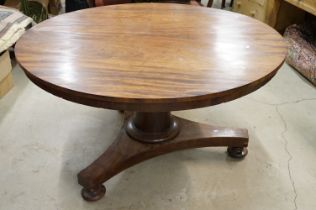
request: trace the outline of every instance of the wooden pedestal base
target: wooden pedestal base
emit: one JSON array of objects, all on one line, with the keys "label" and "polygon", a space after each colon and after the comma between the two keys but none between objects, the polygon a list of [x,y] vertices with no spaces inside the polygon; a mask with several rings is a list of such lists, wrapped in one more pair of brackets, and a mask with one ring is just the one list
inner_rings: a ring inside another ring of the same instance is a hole
[{"label": "wooden pedestal base", "polygon": [[[227,152],[230,156],[236,158],[242,158],[247,155],[248,137],[248,133],[246,129],[237,129],[217,127],[199,123],[172,116],[168,113],[136,113],[129,117],[119,134],[116,140],[102,155],[89,166],[83,170],[78,175],[78,183],[83,186],[82,197],[88,201],[95,201],[103,197],[105,193],[105,189],[103,183],[123,170],[136,164],[154,157],[167,153],[180,150],[203,147],[228,146]],[[141,139],[141,134],[144,134],[144,140]],[[158,139],[153,139],[154,136]]]}]

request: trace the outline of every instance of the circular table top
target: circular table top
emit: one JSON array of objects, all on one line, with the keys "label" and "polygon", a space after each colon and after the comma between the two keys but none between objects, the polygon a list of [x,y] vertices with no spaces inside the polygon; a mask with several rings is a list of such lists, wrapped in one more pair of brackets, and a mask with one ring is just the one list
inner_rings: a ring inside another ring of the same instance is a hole
[{"label": "circular table top", "polygon": [[252,18],[235,13],[221,10],[188,5],[159,3],[144,3],[140,4],[124,4],[83,10],[55,17],[35,26],[24,35],[16,45],[16,57],[29,78],[40,87],[53,94],[78,103],[99,107],[137,111],[168,111],[194,108],[212,105],[235,99],[256,90],[270,80],[283,63],[287,50],[286,44],[278,33],[268,26]]}]

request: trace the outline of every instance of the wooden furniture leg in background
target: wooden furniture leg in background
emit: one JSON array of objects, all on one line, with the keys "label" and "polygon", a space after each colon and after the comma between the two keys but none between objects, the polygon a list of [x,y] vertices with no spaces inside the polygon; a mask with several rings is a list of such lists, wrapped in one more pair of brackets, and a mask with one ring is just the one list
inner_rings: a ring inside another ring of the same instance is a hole
[{"label": "wooden furniture leg in background", "polygon": [[248,133],[246,129],[237,129],[217,127],[190,121],[170,115],[170,113],[134,113],[125,123],[117,138],[107,150],[96,160],[89,166],[83,170],[78,175],[78,183],[83,186],[82,193],[82,197],[88,201],[96,201],[103,197],[106,191],[103,183],[122,171],[136,164],[157,156],[175,151],[193,148],[227,146],[228,155],[234,158],[242,158],[247,155],[248,137]]},{"label": "wooden furniture leg in background", "polygon": [[[226,5],[226,0],[222,0],[221,7],[221,9],[224,9]],[[234,0],[231,0],[230,3],[230,7],[233,7]]]},{"label": "wooden furniture leg in background", "polygon": [[222,0],[221,8],[223,8],[221,9],[225,8],[226,2],[226,0]]},{"label": "wooden furniture leg in background", "polygon": [[208,7],[212,7],[213,3],[213,0],[209,0],[207,6]]}]

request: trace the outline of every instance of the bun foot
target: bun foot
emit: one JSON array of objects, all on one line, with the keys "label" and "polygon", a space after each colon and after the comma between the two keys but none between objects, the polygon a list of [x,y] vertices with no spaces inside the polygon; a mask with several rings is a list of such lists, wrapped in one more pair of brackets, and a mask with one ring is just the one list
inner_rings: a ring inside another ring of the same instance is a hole
[{"label": "bun foot", "polygon": [[104,186],[105,185],[100,185],[99,187],[95,188],[84,188],[82,189],[81,194],[84,200],[89,201],[96,201],[100,199],[105,195],[106,189]]},{"label": "bun foot", "polygon": [[227,150],[228,155],[233,158],[240,159],[244,158],[248,153],[248,149],[245,147],[228,147]]}]

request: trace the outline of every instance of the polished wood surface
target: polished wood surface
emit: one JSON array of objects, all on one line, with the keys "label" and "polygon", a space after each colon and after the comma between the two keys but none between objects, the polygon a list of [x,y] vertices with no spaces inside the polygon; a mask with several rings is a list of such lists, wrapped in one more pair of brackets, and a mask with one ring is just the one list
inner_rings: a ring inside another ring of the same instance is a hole
[{"label": "polished wood surface", "polygon": [[230,12],[187,5],[175,4],[143,3],[145,4],[124,4],[83,10],[59,16],[48,20],[34,27],[27,32],[16,45],[16,57],[30,79],[39,86],[53,94],[75,102],[97,107],[101,107],[120,110],[143,111],[168,111],[188,109],[212,105],[235,99],[256,90],[272,78],[285,59],[286,46],[281,36],[270,27],[251,18]]},{"label": "polished wood surface", "polygon": [[117,140],[92,164],[78,174],[78,182],[83,186],[82,197],[89,201],[96,201],[104,195],[107,189],[101,184],[121,171],[138,163],[159,155],[182,149],[213,146],[225,146],[229,155],[234,158],[244,158],[247,154],[248,134],[246,129],[221,128],[197,123],[173,116],[169,111],[194,108],[217,104],[238,98],[257,89],[269,81],[275,74],[284,61],[286,50],[286,46],[281,36],[268,26],[248,17],[225,11],[178,4],[167,4],[146,3],[142,4],[128,4],[83,10],[56,17],[42,23],[29,30],[16,45],[16,57],[30,79],[44,90],[68,100],[92,106],[123,110],[129,110],[134,112],[125,112],[126,118]]},{"label": "polished wood surface", "polygon": [[134,112],[127,122],[126,129],[127,134],[132,138],[139,141],[146,143],[156,143],[160,142],[167,141],[174,138],[179,134],[181,125],[179,123],[176,118],[172,116],[170,112]]},{"label": "polished wood surface", "polygon": [[78,175],[78,183],[83,186],[82,195],[85,200],[90,201],[96,201],[103,197],[105,193],[105,188],[102,184],[120,172],[136,164],[157,156],[175,151],[193,148],[207,147],[214,146],[212,147],[229,146],[227,151],[230,156],[236,158],[242,158],[247,154],[248,138],[248,133],[246,129],[226,128],[197,123],[181,118],[175,117],[182,127],[182,132],[172,140],[161,143],[151,144],[147,144],[131,139],[125,131],[126,123],[123,127],[117,138],[107,150],[96,160],[89,166],[83,170]]}]

